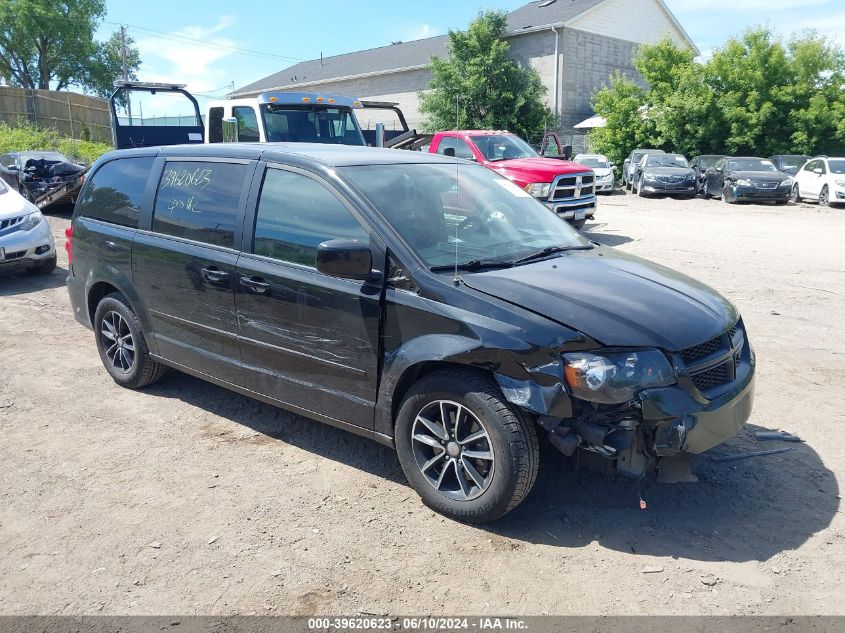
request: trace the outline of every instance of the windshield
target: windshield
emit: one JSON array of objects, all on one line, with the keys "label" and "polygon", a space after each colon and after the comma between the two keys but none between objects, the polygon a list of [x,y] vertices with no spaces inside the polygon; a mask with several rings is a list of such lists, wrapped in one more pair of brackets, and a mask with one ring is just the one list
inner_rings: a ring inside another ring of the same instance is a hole
[{"label": "windshield", "polygon": [[347,167],[339,169],[369,200],[416,254],[430,267],[453,266],[456,262],[462,266],[474,261],[509,262],[553,246],[568,248],[590,248],[590,243],[563,220],[518,186],[482,166],[446,164],[396,164]]},{"label": "windshield", "polygon": [[717,156],[704,156],[700,157],[699,162],[699,167],[702,169],[707,169],[711,167],[719,160],[724,157],[716,155]]},{"label": "windshield", "polygon": [[777,170],[772,162],[768,160],[753,158],[749,158],[747,159],[742,159],[730,160],[728,164],[728,169],[731,171],[751,171],[772,172],[776,172]]},{"label": "windshield", "polygon": [[828,162],[830,169],[831,173],[840,175],[845,174],[845,159],[830,159]]},{"label": "windshield", "polygon": [[268,142],[308,142],[328,144],[339,144],[364,146],[365,142],[355,117],[351,110],[338,108],[326,108],[310,106],[300,107],[269,104],[264,104],[262,110]]},{"label": "windshield", "polygon": [[533,148],[520,138],[512,135],[481,135],[470,137],[477,147],[488,161],[495,161],[535,157],[540,156]]},{"label": "windshield", "polygon": [[781,169],[792,169],[797,170],[805,164],[809,160],[809,156],[791,155],[780,157]]},{"label": "windshield", "polygon": [[67,157],[57,152],[27,152],[20,155],[24,163],[29,160],[45,160],[50,161],[71,162]]},{"label": "windshield", "polygon": [[646,166],[651,167],[666,167],[689,168],[689,164],[684,156],[676,155],[660,154],[662,155],[649,155]]},{"label": "windshield", "polygon": [[582,165],[592,168],[610,168],[607,160],[603,158],[594,157],[586,158],[579,157],[575,157],[574,161]]}]

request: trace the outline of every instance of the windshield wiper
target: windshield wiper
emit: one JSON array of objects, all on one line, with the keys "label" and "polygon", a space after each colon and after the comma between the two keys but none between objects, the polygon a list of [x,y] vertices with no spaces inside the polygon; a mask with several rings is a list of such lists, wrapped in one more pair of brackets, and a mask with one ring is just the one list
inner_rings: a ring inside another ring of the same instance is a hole
[{"label": "windshield wiper", "polygon": [[[489,268],[503,268],[512,267],[515,263],[505,260],[479,259],[457,264],[457,269],[460,270],[474,271]],[[433,272],[449,270],[455,270],[455,264],[433,266],[429,268]]]},{"label": "windshield wiper", "polygon": [[551,246],[524,257],[510,261],[513,266],[544,258],[557,253],[575,250],[589,250],[594,247],[591,245],[574,245],[572,246]]}]

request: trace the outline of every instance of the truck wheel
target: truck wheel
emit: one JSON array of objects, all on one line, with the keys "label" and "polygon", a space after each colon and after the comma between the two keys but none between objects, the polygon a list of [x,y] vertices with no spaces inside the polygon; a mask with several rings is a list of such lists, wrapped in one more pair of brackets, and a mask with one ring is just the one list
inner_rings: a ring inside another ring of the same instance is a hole
[{"label": "truck wheel", "polygon": [[444,370],[427,375],[413,386],[403,400],[396,420],[395,439],[400,463],[406,476],[425,504],[433,510],[456,520],[473,523],[488,522],[504,515],[524,500],[535,482],[539,465],[539,452],[537,436],[533,424],[507,403],[495,383],[480,374],[464,370]]},{"label": "truck wheel", "polygon": [[103,298],[98,305],[95,313],[94,324],[97,347],[104,366],[115,382],[126,388],[135,389],[147,386],[159,380],[165,372],[165,366],[152,359],[138,320],[124,296],[119,293],[112,293]]}]

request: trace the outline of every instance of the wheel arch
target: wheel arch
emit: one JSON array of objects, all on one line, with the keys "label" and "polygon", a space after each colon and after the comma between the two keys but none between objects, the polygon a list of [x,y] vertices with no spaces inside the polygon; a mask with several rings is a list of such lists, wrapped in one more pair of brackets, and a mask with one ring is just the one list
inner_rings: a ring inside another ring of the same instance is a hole
[{"label": "wheel arch", "polygon": [[151,351],[157,353],[154,337],[150,336],[152,329],[148,314],[144,307],[142,302],[129,281],[112,278],[107,280],[101,278],[96,280],[92,279],[86,283],[86,307],[88,312],[87,316],[92,328],[96,331],[96,326],[94,322],[97,307],[104,297],[113,293],[121,293],[126,299],[131,309],[137,316],[142,328],[142,332]]}]

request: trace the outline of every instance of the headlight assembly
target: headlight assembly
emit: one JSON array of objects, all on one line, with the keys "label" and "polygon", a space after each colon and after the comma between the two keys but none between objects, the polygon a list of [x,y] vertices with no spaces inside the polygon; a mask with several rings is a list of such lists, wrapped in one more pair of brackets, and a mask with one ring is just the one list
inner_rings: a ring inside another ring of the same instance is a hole
[{"label": "headlight assembly", "polygon": [[738,186],[745,186],[749,187],[754,186],[752,182],[750,180],[746,179],[739,179],[734,183]]},{"label": "headlight assembly", "polygon": [[582,352],[562,354],[565,361],[565,379],[574,396],[587,401],[608,404],[618,404],[633,399],[640,390],[653,387],[668,386],[676,382],[671,366],[663,353],[656,350],[600,354]]},{"label": "headlight assembly", "polygon": [[44,219],[44,217],[40,211],[37,211],[26,215],[21,225],[21,230],[27,231],[36,228]]},{"label": "headlight assembly", "polygon": [[535,197],[540,198],[544,198],[548,197],[550,191],[551,183],[531,183],[525,186],[525,190],[530,194]]},{"label": "headlight assembly", "polygon": [[792,178],[788,178],[784,180],[778,185],[781,187],[791,187],[794,183],[794,179]]},{"label": "headlight assembly", "polygon": [[838,180],[838,178],[835,182],[837,186],[845,188],[845,180]]}]

